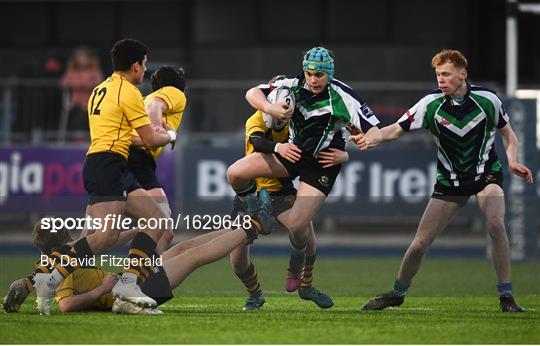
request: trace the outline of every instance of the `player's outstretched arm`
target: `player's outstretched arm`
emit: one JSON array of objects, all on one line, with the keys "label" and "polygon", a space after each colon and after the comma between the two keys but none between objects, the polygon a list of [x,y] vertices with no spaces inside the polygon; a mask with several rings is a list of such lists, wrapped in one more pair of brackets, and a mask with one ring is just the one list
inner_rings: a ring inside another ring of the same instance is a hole
[{"label": "player's outstretched arm", "polygon": [[533,184],[533,179],[531,170],[527,167],[517,162],[517,151],[518,141],[516,136],[510,124],[508,122],[504,127],[500,129],[501,134],[505,148],[508,164],[510,171],[526,180],[528,184]]},{"label": "player's outstretched arm", "polygon": [[84,293],[75,295],[68,296],[61,299],[58,303],[59,307],[62,312],[68,312],[81,311],[95,303],[102,295],[109,293],[117,282],[118,281],[118,277],[114,275],[107,275],[103,280],[102,285],[94,289]]},{"label": "player's outstretched arm", "polygon": [[348,124],[346,128],[352,134],[348,138],[348,140],[355,143],[361,151],[376,147],[381,141],[382,139],[381,131],[378,127],[374,126],[369,129],[365,134],[357,127],[352,124]]},{"label": "player's outstretched arm", "polygon": [[382,136],[381,131],[378,127],[374,126],[367,131],[365,135],[367,145],[367,149],[376,147],[381,141],[382,140]]},{"label": "player's outstretched arm", "polygon": [[381,142],[385,142],[397,139],[402,136],[405,132],[405,130],[398,124],[400,123],[394,123],[394,124],[384,127],[380,130],[381,134]]}]

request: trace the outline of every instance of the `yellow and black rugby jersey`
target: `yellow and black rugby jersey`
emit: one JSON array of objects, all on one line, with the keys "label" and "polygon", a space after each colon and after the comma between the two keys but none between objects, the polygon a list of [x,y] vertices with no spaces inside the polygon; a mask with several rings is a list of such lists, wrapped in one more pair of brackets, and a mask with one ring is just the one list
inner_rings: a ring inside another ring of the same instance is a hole
[{"label": "yellow and black rugby jersey", "polygon": [[[174,87],[166,86],[146,96],[144,100],[145,106],[154,98],[158,97],[164,101],[168,106],[168,111],[163,114],[163,119],[171,130],[177,132],[182,119],[184,110],[185,110],[187,101],[184,92]],[[154,149],[146,149],[155,160],[156,160],[163,151],[165,147],[161,147]],[[135,130],[134,132],[134,136],[138,136]]]},{"label": "yellow and black rugby jersey", "polygon": [[[80,294],[85,293],[101,286],[103,279],[107,274],[111,274],[104,271],[98,268],[78,268],[65,279],[61,283],[57,288],[55,298],[57,302],[67,297]],[[101,296],[93,305],[88,308],[89,310],[96,309],[111,309],[114,302],[114,299],[111,293],[106,294]]]},{"label": "yellow and black rugby jersey", "polygon": [[88,103],[88,112],[91,143],[87,155],[99,152],[113,152],[121,154],[126,158],[128,157],[129,147],[131,145],[132,129],[134,129],[151,123],[146,113],[142,95],[136,87],[118,74],[114,73],[94,89]]},{"label": "yellow and black rugby jersey", "polygon": [[[254,152],[254,148],[249,139],[250,135],[256,132],[264,132],[266,139],[270,140],[276,143],[285,143],[288,139],[288,124],[280,131],[276,132],[268,129],[264,122],[262,111],[257,111],[246,121],[245,144],[245,154],[246,156]],[[258,192],[265,187],[270,192],[276,192],[283,189],[283,185],[278,178],[256,178]]]}]

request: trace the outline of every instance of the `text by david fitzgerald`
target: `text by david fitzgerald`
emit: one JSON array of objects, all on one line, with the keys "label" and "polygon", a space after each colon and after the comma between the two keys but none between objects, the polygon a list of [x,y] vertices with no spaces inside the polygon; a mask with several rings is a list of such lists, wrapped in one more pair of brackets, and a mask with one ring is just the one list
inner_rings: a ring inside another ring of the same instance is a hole
[{"label": "text by david fitzgerald", "polygon": [[[151,258],[134,258],[118,257],[113,255],[103,254],[103,255],[84,258],[76,258],[65,255],[61,255],[59,263],[61,266],[82,267],[99,267],[104,266],[121,267],[125,269],[132,267],[142,266],[147,267],[155,267],[162,266],[162,256]],[[55,267],[57,263],[57,258],[52,258],[41,254],[40,265],[43,266]]]}]

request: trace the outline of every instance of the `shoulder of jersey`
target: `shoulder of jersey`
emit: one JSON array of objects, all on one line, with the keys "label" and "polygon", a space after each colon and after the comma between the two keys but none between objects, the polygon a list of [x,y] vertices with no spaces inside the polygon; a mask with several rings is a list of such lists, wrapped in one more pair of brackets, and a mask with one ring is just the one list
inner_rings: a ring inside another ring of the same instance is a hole
[{"label": "shoulder of jersey", "polygon": [[421,101],[430,102],[436,99],[438,99],[445,96],[444,95],[443,92],[439,88],[431,91],[426,94],[425,95],[421,100]]},{"label": "shoulder of jersey", "polygon": [[364,104],[365,103],[359,96],[351,87],[337,79],[333,79],[331,82],[330,86],[342,96],[346,97],[350,97],[354,99],[360,103],[360,104]]},{"label": "shoulder of jersey", "polygon": [[492,94],[496,96],[497,96],[497,94],[495,90],[486,87],[475,85],[471,85],[471,92],[479,91],[482,92],[487,92]]},{"label": "shoulder of jersey", "polygon": [[252,124],[250,125],[260,124],[264,125],[263,116],[263,112],[258,110],[248,118],[246,122],[247,123]]}]

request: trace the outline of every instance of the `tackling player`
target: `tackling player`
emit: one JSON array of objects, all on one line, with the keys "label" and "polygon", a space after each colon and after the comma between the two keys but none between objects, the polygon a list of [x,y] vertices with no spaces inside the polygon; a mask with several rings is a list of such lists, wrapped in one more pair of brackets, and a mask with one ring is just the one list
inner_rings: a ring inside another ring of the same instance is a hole
[{"label": "tackling player", "polygon": [[[289,126],[287,122],[282,122],[280,127],[269,128],[263,118],[263,112],[257,111],[246,121],[245,144],[245,152],[246,156],[256,152],[271,154],[276,152],[287,158],[289,153],[296,157],[287,159],[293,163],[299,160],[300,152],[295,144],[287,142],[289,134]],[[309,236],[305,253],[299,253],[293,248],[291,255],[285,288],[287,292],[297,291],[302,299],[314,301],[320,308],[330,308],[333,304],[331,297],[312,286],[312,273],[316,255],[316,242],[312,222],[307,230]],[[248,311],[257,310],[266,302],[259,282],[257,272],[249,256],[249,245],[242,244],[231,252],[230,258],[233,269],[235,273],[245,286],[249,294],[243,310]],[[297,192],[290,178],[256,178],[257,191],[264,189],[270,193],[272,200],[272,213],[281,221],[285,216],[284,212],[292,208]],[[348,155],[345,151],[334,149],[321,152],[319,162],[326,167],[338,165],[348,160]],[[244,205],[237,195],[234,201],[233,217],[244,211]],[[303,271],[296,272],[290,269],[298,267],[305,262]],[[276,76],[269,82],[272,83],[284,78],[284,76]]]},{"label": "tackling player", "polygon": [[[146,114],[142,95],[135,85],[142,83],[146,66],[148,50],[144,44],[137,40],[125,39],[115,43],[111,51],[114,73],[94,89],[88,104],[88,109],[91,143],[83,167],[83,176],[85,188],[89,194],[87,214],[97,219],[106,220],[109,215],[122,216],[124,212],[144,218],[162,218],[166,216],[156,203],[140,185],[128,169],[127,160],[129,148],[131,144],[131,130],[136,129],[146,147],[159,147],[175,141],[176,133],[170,130],[164,133],[153,128]],[[149,273],[150,268],[144,264],[154,250],[163,230],[144,228],[133,239],[129,253],[133,265],[126,269],[112,291],[115,295],[142,306],[155,306],[156,302],[142,293],[136,281],[144,282]],[[109,223],[103,222],[102,229],[78,240],[73,246],[64,245],[50,255],[58,259],[62,256],[67,256],[71,259],[84,259],[108,251],[117,240],[121,231]],[[38,273],[34,276],[38,307],[41,313],[48,314],[55,289],[62,280],[75,270],[76,266],[72,260],[69,265],[62,266],[58,260],[55,268],[50,274]]]},{"label": "tackling player", "polygon": [[[525,310],[514,301],[510,271],[511,264],[509,244],[504,223],[505,206],[504,201],[502,166],[495,151],[494,144],[496,129],[500,131],[506,151],[510,171],[532,184],[532,173],[528,168],[517,162],[517,139],[509,122],[509,118],[500,100],[492,90],[468,83],[467,60],[461,52],[456,50],[444,50],[432,57],[432,65],[435,71],[439,88],[423,98],[395,123],[382,129],[382,141],[390,141],[398,138],[408,131],[423,128],[431,133],[438,147],[438,169],[434,191],[419,224],[415,237],[405,254],[392,290],[369,301],[361,308],[365,310],[381,310],[389,306],[397,306],[401,305],[425,254],[439,232],[443,230],[460,208],[464,206],[470,196],[476,195],[478,204],[488,223],[489,234],[492,241],[492,258],[498,282],[497,287],[500,297],[500,307],[503,312],[520,312]],[[360,133],[354,139],[367,140]]]},{"label": "tackling player", "polygon": [[[306,53],[303,60],[303,74],[252,88],[246,93],[246,99],[254,108],[269,114],[280,120],[290,120],[290,134],[291,142],[298,149],[285,152],[263,153],[255,153],[237,161],[229,167],[227,174],[229,182],[239,197],[244,199],[256,192],[257,186],[255,179],[259,177],[278,178],[291,178],[300,177],[297,197],[292,208],[283,214],[282,222],[290,232],[292,245],[299,256],[305,254],[309,237],[309,224],[329,194],[340,171],[342,165],[328,166],[320,163],[321,152],[325,150],[344,149],[345,145],[343,128],[350,122],[362,130],[372,143],[377,143],[381,133],[376,126],[379,122],[373,113],[351,88],[334,77],[334,60],[332,55],[326,48],[314,47]],[[284,102],[273,104],[268,101],[266,96],[274,87],[288,86],[294,94],[296,102],[294,109],[290,107]],[[298,261],[291,269],[299,277],[304,265],[304,261]],[[268,209],[267,204],[261,203],[262,209]],[[271,214],[267,212],[262,215]]]},{"label": "tackling player", "polygon": [[[172,131],[177,132],[181,122],[186,105],[184,70],[180,68],[174,68],[167,65],[155,70],[151,77],[152,93],[145,97],[145,108],[152,124],[159,128],[163,121]],[[129,151],[128,164],[129,169],[141,185],[157,203],[167,217],[171,217],[171,210],[168,203],[166,194],[156,176],[156,164],[158,157],[164,152],[164,147],[152,149],[144,148],[144,144],[135,129]],[[157,243],[156,252],[161,255],[173,237],[172,230],[167,229]]]},{"label": "tackling player", "polygon": [[[153,124],[161,127],[161,121],[165,121],[169,128],[176,132],[180,124],[187,100],[183,92],[185,87],[184,74],[183,70],[165,66],[155,71],[151,77],[151,81],[153,92],[145,98],[145,108]],[[144,149],[131,145],[128,159],[128,165],[130,170],[141,185],[158,204],[165,214],[170,217],[170,210],[166,196],[155,174],[157,157],[163,152],[163,147],[155,149]],[[21,280],[15,281],[10,287],[4,299],[4,307],[8,312],[17,311],[21,303],[34,288],[34,273]],[[161,254],[173,238],[171,230],[166,230],[158,242],[156,248],[156,253]],[[133,238],[139,230],[130,230],[122,232],[113,248],[119,247]],[[50,255],[52,247],[48,244],[37,245],[43,254]],[[50,269],[38,265],[36,272],[41,273],[50,273]],[[41,237],[41,242],[55,243],[57,241],[54,237],[50,238]],[[140,137],[132,138],[134,144],[144,145]],[[64,234],[56,232],[62,242]],[[89,234],[86,229],[81,236]]]}]

